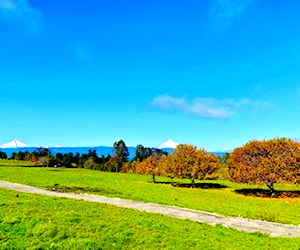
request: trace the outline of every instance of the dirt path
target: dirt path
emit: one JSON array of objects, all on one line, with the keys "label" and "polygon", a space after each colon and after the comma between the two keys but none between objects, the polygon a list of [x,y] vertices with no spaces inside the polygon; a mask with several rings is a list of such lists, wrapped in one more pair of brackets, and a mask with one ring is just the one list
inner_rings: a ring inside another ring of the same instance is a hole
[{"label": "dirt path", "polygon": [[216,214],[172,206],[162,205],[151,203],[147,203],[117,198],[111,198],[102,196],[87,194],[61,193],[53,191],[49,191],[41,188],[37,188],[25,185],[1,181],[0,182],[0,188],[10,189],[22,192],[44,195],[50,196],[63,197],[87,201],[104,203],[126,208],[136,209],[136,210],[154,213],[157,213],[181,219],[186,219],[202,223],[206,223],[212,225],[221,224],[226,227],[230,227],[239,230],[247,232],[260,232],[275,237],[300,237],[300,225],[297,226],[263,221],[246,219],[243,218],[227,217]]}]

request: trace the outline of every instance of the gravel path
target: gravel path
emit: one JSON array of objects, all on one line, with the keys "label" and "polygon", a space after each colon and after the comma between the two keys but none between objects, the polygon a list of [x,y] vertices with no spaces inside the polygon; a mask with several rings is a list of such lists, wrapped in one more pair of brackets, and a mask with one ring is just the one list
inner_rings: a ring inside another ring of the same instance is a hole
[{"label": "gravel path", "polygon": [[161,205],[153,203],[148,203],[123,199],[87,194],[61,193],[57,192],[15,183],[0,181],[0,188],[11,189],[21,192],[52,196],[69,198],[94,202],[97,202],[114,205],[120,207],[135,209],[141,211],[161,214],[177,218],[189,220],[212,225],[221,224],[226,227],[230,227],[241,231],[250,232],[259,232],[270,235],[272,237],[300,237],[300,225],[297,226],[263,221],[232,217],[227,217],[212,213],[177,207],[173,206]]}]

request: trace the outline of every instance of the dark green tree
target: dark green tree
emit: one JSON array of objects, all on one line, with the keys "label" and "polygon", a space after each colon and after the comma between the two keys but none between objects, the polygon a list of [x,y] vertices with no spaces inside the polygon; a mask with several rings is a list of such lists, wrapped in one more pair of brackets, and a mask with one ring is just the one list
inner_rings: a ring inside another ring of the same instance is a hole
[{"label": "dark green tree", "polygon": [[145,150],[144,146],[139,144],[139,145],[136,146],[136,150],[134,160],[140,160],[140,162],[144,160],[145,156],[144,158],[144,148]]},{"label": "dark green tree", "polygon": [[96,161],[98,160],[98,156],[96,150],[89,149],[88,152],[88,158],[92,158],[95,162]]},{"label": "dark green tree", "polygon": [[40,147],[42,148],[38,148],[36,154],[37,157],[44,157],[44,156],[49,158],[50,156],[51,158],[51,153],[49,149],[47,148]]},{"label": "dark green tree", "polygon": [[139,160],[141,162],[151,156],[155,154],[160,156],[167,155],[167,153],[159,149],[154,148],[144,147],[145,146],[138,144],[140,145],[137,145],[134,159],[132,160],[134,161]]},{"label": "dark green tree", "polygon": [[0,158],[3,159],[7,159],[7,154],[4,152],[0,151]]},{"label": "dark green tree", "polygon": [[134,160],[139,160],[140,162],[147,158],[151,155],[152,155],[152,150],[149,148],[143,146],[143,145],[140,144],[136,146],[136,150]]},{"label": "dark green tree", "polygon": [[155,155],[164,156],[162,155],[168,156],[168,152],[162,150],[162,149],[155,148],[153,149],[152,150],[152,154],[157,154]]},{"label": "dark green tree", "polygon": [[13,152],[11,155],[10,159],[14,160],[16,156],[16,152]]},{"label": "dark green tree", "polygon": [[114,156],[120,158],[122,162],[127,162],[128,160],[129,152],[127,147],[124,141],[122,140],[119,141],[114,143],[113,147],[114,149]]},{"label": "dark green tree", "polygon": [[25,160],[25,153],[21,151],[19,151],[15,156],[15,158],[13,159],[18,160],[23,160],[21,161]]},{"label": "dark green tree", "polygon": [[85,161],[88,160],[88,155],[86,154],[82,154],[79,159],[79,164],[78,164],[80,168],[83,168],[84,166]]},{"label": "dark green tree", "polygon": [[78,152],[74,155],[73,160],[73,162],[76,166],[77,168],[79,164],[80,154]]},{"label": "dark green tree", "polygon": [[70,152],[63,155],[63,163],[64,163],[66,167],[72,167],[73,159],[74,156],[72,152]]},{"label": "dark green tree", "polygon": [[55,159],[56,160],[62,162],[63,160],[63,154],[58,152],[57,154],[56,152]]}]

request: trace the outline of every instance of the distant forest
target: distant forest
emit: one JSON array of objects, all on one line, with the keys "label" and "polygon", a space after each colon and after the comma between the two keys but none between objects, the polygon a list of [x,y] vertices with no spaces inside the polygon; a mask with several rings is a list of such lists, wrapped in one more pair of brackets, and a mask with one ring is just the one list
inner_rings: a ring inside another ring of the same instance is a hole
[{"label": "distant forest", "polygon": [[[56,167],[65,168],[83,168],[115,172],[121,171],[124,163],[134,162],[135,160],[141,161],[154,154],[163,155],[167,155],[170,150],[165,151],[160,149],[145,147],[142,145],[137,145],[134,149],[134,154],[130,159],[130,153],[128,148],[123,140],[114,143],[111,154],[106,152],[111,148],[105,147],[106,151],[104,154],[98,155],[96,149],[88,149],[86,153],[75,152],[77,153],[70,152],[64,153],[58,152],[53,154],[51,149],[42,147],[35,150],[26,150],[24,151],[20,150],[17,152],[12,152],[10,156],[4,151],[0,151],[0,159],[6,159],[26,161],[34,163],[38,166]],[[64,150],[68,150],[66,147]],[[81,147],[76,149],[82,149]]]}]

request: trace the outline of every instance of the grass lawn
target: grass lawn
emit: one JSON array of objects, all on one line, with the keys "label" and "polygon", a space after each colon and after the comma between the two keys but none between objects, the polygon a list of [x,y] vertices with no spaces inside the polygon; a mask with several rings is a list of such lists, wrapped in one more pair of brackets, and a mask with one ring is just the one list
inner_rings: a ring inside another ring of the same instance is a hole
[{"label": "grass lawn", "polygon": [[[39,187],[54,187],[65,186],[76,190],[78,187],[82,188],[81,192],[90,192],[113,197],[118,197],[136,200],[177,206],[218,213],[227,216],[242,217],[291,224],[300,224],[300,198],[288,198],[284,199],[274,198],[259,198],[246,196],[234,192],[234,188],[249,188],[249,185],[239,185],[225,181],[215,181],[210,183],[227,185],[227,188],[207,188],[209,189],[173,187],[169,184],[155,184],[151,183],[151,176],[147,176],[135,174],[102,172],[98,171],[79,169],[60,169],[48,168],[26,167],[6,167],[2,166],[0,169],[0,180],[22,183]],[[295,189],[300,190],[299,186],[285,186],[281,185],[280,189]],[[158,178],[159,181],[167,181],[170,179],[164,178]]]},{"label": "grass lawn", "polygon": [[152,214],[108,205],[62,198],[56,198],[15,192],[8,190],[0,189],[0,249],[7,249],[159,249],[163,248],[170,249],[288,249],[300,249],[300,238],[271,238],[259,233],[249,234],[220,226],[213,227],[208,225],[168,217],[156,214]]}]

